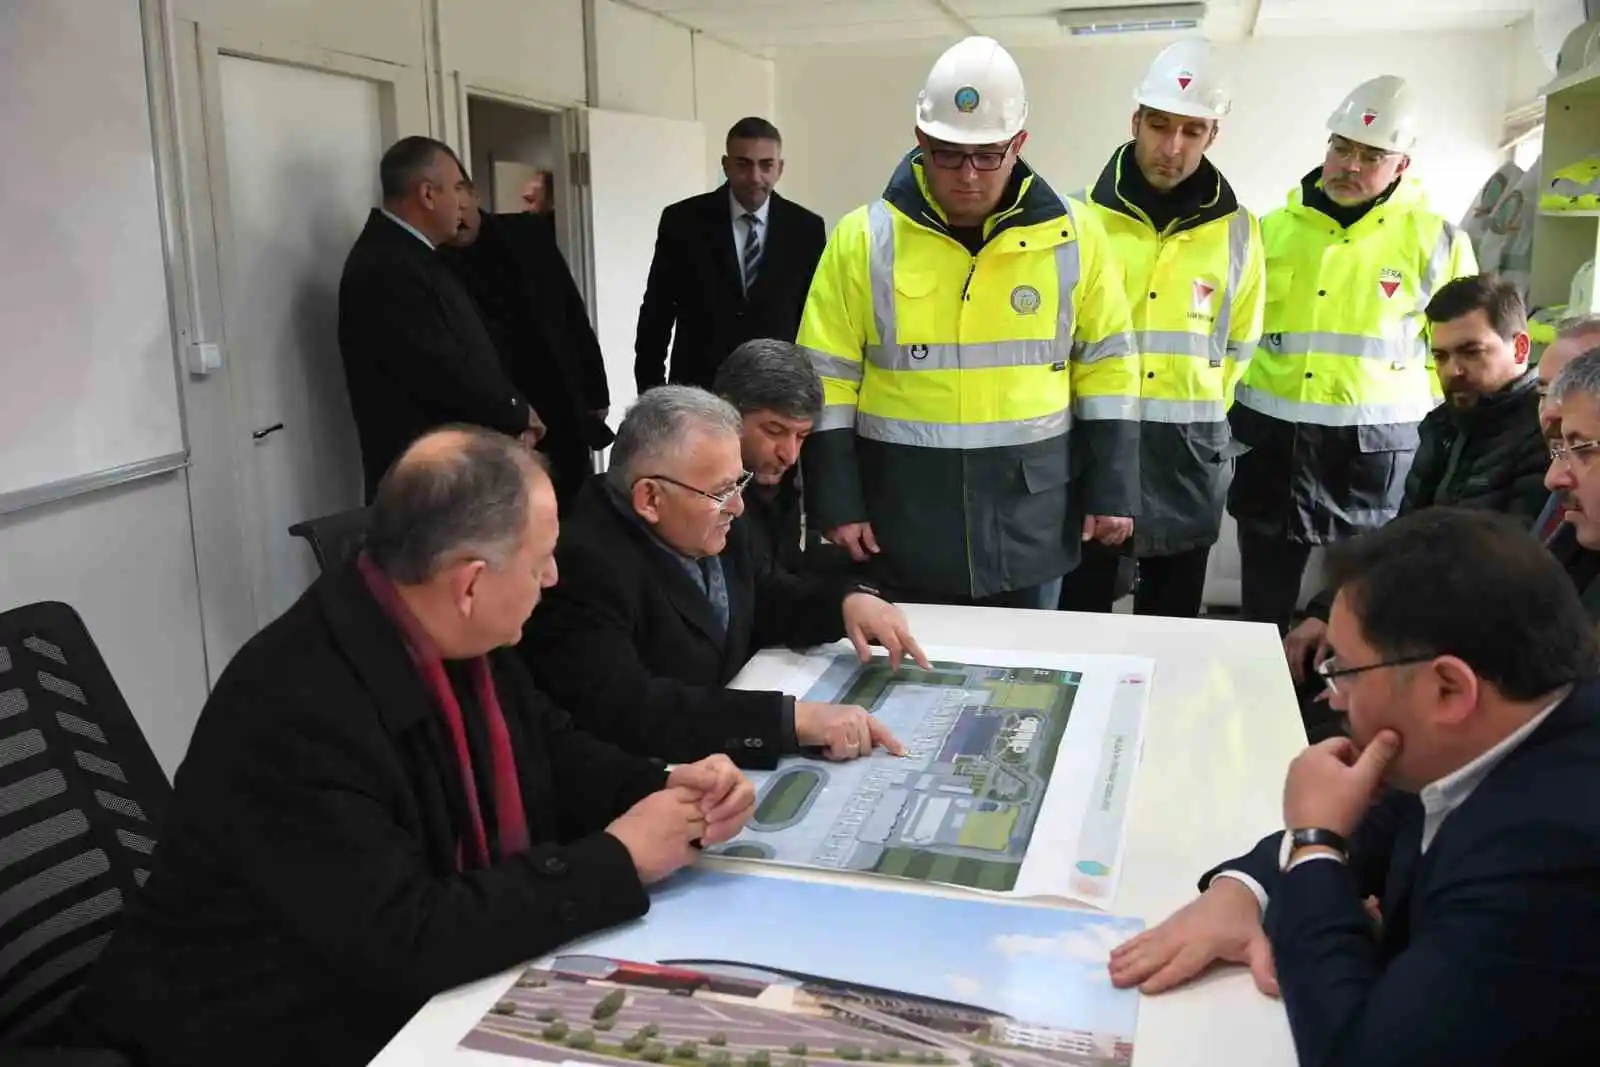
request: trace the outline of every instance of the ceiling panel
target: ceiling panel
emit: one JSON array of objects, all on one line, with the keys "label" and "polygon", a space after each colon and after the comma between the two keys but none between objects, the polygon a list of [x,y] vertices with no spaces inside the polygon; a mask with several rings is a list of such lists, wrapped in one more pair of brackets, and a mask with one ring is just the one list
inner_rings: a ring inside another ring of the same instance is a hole
[{"label": "ceiling panel", "polygon": [[1335,34],[1342,36],[1415,30],[1481,29],[1507,27],[1529,13],[1539,0],[1404,0],[1341,0],[1337,3],[1326,3],[1321,0],[1262,0],[1256,33],[1263,36],[1308,36]]},{"label": "ceiling panel", "polygon": [[787,30],[776,36],[764,27],[745,30],[720,30],[715,35],[733,43],[747,46],[790,47],[801,48],[826,45],[887,43],[939,39],[953,43],[962,32],[945,19],[926,19],[909,21],[860,23],[844,26],[822,27],[804,27]]},{"label": "ceiling panel", "polygon": [[[696,28],[716,33],[726,30],[754,33],[767,32],[775,41],[792,29],[830,29],[847,37],[855,27],[927,22],[934,22],[948,30],[954,25],[953,21],[930,9],[926,0],[884,0],[870,4],[850,3],[840,3],[786,4],[782,6],[762,9],[756,18],[748,8],[695,11],[692,21]],[[691,22],[686,13],[662,12],[669,17]]]},{"label": "ceiling panel", "polygon": [[[766,54],[782,48],[815,49],[837,46],[867,46],[955,40],[971,31],[990,35],[1013,47],[1087,46],[1164,43],[1181,35],[1172,33],[1148,33],[1074,38],[1057,24],[1056,13],[1062,9],[1111,6],[1132,9],[1172,0],[680,0],[620,0],[636,7],[655,11],[683,25],[705,31],[729,43]],[[1360,35],[1415,30],[1479,29],[1507,26],[1528,14],[1540,0],[1210,0],[1201,33],[1216,41],[1236,40],[1253,32],[1260,36]]]}]

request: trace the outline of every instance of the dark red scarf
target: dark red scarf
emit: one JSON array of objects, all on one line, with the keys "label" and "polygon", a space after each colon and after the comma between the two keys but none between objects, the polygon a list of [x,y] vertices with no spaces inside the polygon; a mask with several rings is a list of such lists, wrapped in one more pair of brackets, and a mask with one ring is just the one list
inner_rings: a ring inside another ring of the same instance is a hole
[{"label": "dark red scarf", "polygon": [[[430,695],[443,716],[455,748],[471,821],[472,848],[476,867],[488,866],[490,858],[462,711],[438,651],[400,595],[393,581],[380,571],[364,551],[358,556],[358,566],[370,592],[400,631],[408,653]],[[492,776],[500,855],[504,857],[526,849],[530,841],[508,728],[497,696],[486,655],[470,661],[473,683],[486,726],[492,759]],[[457,868],[464,869],[464,842],[458,841]]]}]

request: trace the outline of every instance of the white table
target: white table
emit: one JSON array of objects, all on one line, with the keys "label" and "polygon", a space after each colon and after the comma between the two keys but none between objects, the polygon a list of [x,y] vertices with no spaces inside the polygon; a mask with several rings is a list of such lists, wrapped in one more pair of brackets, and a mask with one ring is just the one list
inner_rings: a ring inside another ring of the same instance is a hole
[{"label": "white table", "polygon": [[[1156,922],[1193,897],[1197,877],[1216,862],[1243,852],[1263,834],[1281,825],[1281,786],[1287,763],[1304,745],[1304,736],[1276,630],[1268,625],[1049,612],[907,605],[914,632],[923,644],[1067,652],[1137,654],[1157,663],[1144,732],[1143,761],[1133,787],[1124,867],[1112,911]],[[1183,990],[1142,1000],[1135,1040],[1135,1067],[1208,1067],[1219,1063],[1293,1067],[1296,1061],[1282,1005],[1257,993],[1247,973],[1229,968]],[[506,1058],[456,1050],[455,1045],[510,983],[512,972],[437,995],[390,1043],[371,1067],[458,1067],[469,1064],[507,1064]],[[767,651],[755,658],[734,682],[741,688],[779,688],[797,660],[791,652]],[[856,880],[866,876],[787,872],[827,880]],[[739,862],[705,858],[707,866],[733,867]],[[956,893],[960,890],[902,884],[923,891]]]}]

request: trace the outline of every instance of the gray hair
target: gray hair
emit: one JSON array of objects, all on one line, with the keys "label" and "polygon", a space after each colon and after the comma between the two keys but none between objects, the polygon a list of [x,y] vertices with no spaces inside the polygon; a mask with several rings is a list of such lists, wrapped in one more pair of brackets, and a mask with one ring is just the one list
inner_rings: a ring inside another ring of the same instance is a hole
[{"label": "gray hair", "polygon": [[638,478],[648,476],[650,469],[680,448],[685,437],[694,430],[739,435],[743,424],[740,414],[731,404],[706,390],[686,385],[663,385],[651,389],[641,395],[624,416],[612,446],[606,479],[613,488],[627,493]]},{"label": "gray hair", "polygon": [[1550,400],[1561,404],[1568,396],[1580,394],[1600,400],[1600,345],[1574,358],[1557,374],[1550,388]]},{"label": "gray hair", "polygon": [[1557,336],[1557,340],[1568,340],[1582,338],[1592,334],[1600,336],[1600,314],[1582,314],[1561,321]]},{"label": "gray hair", "polygon": [[818,419],[823,406],[823,391],[820,378],[801,348],[793,343],[774,339],[754,339],[741,344],[730,353],[718,368],[712,388],[714,392],[734,405],[742,415],[767,410],[791,419]]},{"label": "gray hair", "polygon": [[520,546],[526,529],[532,488],[543,466],[540,458],[517,439],[478,426],[452,425],[428,433],[419,443],[447,434],[460,437],[459,447],[413,456],[416,444],[391,466],[379,483],[371,509],[365,549],[374,564],[398,584],[425,583],[445,567],[464,558],[482,559],[497,568],[505,565]]}]

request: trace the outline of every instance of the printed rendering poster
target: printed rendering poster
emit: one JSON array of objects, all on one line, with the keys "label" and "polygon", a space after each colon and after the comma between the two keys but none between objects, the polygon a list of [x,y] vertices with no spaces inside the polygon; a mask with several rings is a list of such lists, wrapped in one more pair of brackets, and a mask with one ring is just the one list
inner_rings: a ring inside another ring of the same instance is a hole
[{"label": "printed rendering poster", "polygon": [[1143,928],[1141,922],[1095,912],[993,899],[694,869],[675,877],[656,896],[646,919],[578,942],[528,968],[460,1044],[461,1048],[554,1065],[709,1067],[854,1067],[863,1063],[920,1067],[1107,1067],[1131,1063],[1139,995],[1111,987],[1105,965],[1111,948]]}]

